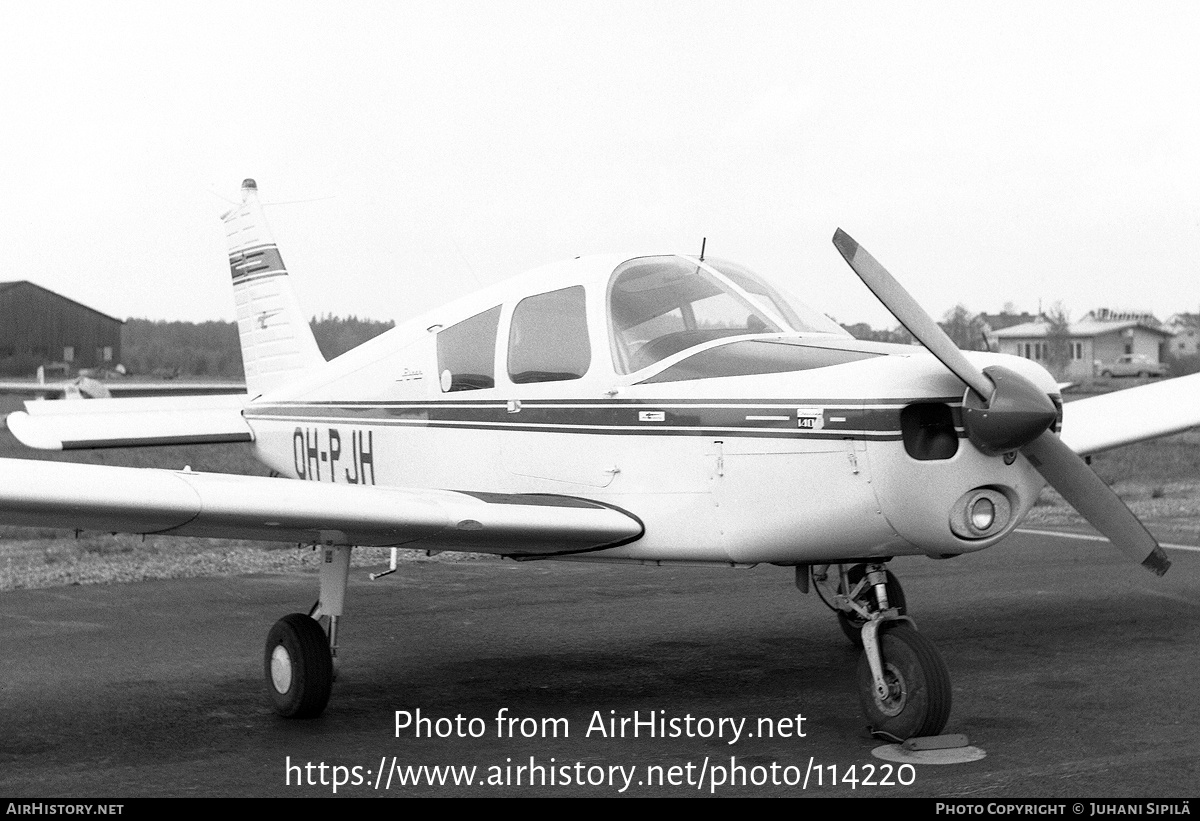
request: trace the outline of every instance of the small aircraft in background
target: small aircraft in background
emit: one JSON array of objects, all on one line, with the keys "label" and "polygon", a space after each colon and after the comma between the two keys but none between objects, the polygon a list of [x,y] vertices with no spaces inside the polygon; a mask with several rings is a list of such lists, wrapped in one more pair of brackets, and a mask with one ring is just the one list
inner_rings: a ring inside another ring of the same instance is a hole
[{"label": "small aircraft in background", "polygon": [[246,180],[242,204],[224,216],[247,388],[240,397],[99,399],[84,403],[30,403],[7,422],[21,442],[44,449],[244,440],[283,479],[0,459],[0,521],[10,524],[296,542],[320,546],[319,599],[309,612],[286,615],[270,630],[264,654],[264,675],[277,712],[288,717],[316,716],[330,699],[351,551],[355,545],[481,551],[523,560],[570,559],[650,564],[777,565],[792,567],[801,590],[815,587],[863,652],[858,672],[860,699],[871,727],[901,738],[938,734],[951,713],[951,685],[941,655],[908,619],[902,588],[886,563],[900,554],[946,558],[991,547],[1014,530],[1048,482],[1120,549],[1157,574],[1170,564],[1152,536],[1080,456],[1200,425],[1200,376],[1172,380],[1063,406],[1054,378],[1033,361],[995,354],[961,352],[875,259],[840,229],[833,242],[848,263],[924,347],[862,342],[742,265],[719,259],[670,254],[584,257],[552,265],[430,311],[328,362],[320,355],[261,211],[254,181]]}]

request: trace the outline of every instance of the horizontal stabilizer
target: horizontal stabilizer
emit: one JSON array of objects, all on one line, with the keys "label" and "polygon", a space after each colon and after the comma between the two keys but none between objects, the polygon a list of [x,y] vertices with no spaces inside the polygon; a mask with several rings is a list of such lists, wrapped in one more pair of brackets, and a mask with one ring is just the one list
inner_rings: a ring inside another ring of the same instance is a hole
[{"label": "horizontal stabilizer", "polygon": [[275,478],[9,459],[0,459],[0,523],[114,532],[143,533],[299,543],[413,547],[421,549],[464,550],[515,556],[539,556],[599,549],[633,541],[644,531],[639,519],[612,506],[577,498],[551,495],[513,495],[330,484]]},{"label": "horizontal stabilizer", "polygon": [[26,411],[12,413],[7,418],[7,426],[17,439],[29,447],[48,450],[60,450],[181,444],[208,444],[252,441],[252,434],[241,413],[247,399],[246,394],[184,397],[164,397],[97,399],[82,402],[32,401],[25,403]]},{"label": "horizontal stabilizer", "polygon": [[1116,447],[1176,433],[1200,425],[1200,373],[1070,402],[1064,405],[1061,438],[1073,450],[1080,455],[1095,453]]}]

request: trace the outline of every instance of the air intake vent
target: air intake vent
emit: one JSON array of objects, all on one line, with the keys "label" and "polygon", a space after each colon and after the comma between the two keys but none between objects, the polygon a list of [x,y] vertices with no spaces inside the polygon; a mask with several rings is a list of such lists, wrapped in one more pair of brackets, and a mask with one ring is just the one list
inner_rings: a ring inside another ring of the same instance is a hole
[{"label": "air intake vent", "polygon": [[906,406],[901,412],[900,416],[902,437],[908,455],[914,459],[923,461],[948,459],[954,456],[958,448],[958,435],[955,429],[951,408],[943,403],[919,403]]}]

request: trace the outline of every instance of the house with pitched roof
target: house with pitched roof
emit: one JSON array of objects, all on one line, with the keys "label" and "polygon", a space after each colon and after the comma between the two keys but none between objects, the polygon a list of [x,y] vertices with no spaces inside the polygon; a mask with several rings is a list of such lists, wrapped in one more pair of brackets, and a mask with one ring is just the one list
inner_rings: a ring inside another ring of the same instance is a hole
[{"label": "house with pitched roof", "polygon": [[1104,308],[1091,311],[1081,319],[1058,331],[1044,318],[995,331],[999,352],[1020,356],[1037,361],[1049,370],[1059,379],[1078,380],[1098,375],[1105,367],[1125,355],[1144,357],[1151,363],[1159,364],[1173,335],[1152,314],[1119,311]]}]

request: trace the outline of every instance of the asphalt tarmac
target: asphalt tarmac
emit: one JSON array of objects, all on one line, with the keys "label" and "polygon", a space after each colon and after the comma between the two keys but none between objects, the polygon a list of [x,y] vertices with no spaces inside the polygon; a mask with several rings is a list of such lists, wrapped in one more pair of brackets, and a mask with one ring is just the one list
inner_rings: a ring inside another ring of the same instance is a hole
[{"label": "asphalt tarmac", "polygon": [[[275,618],[308,608],[315,597],[316,578],[299,574],[0,592],[0,797],[326,796],[360,796],[685,796],[932,796],[952,798],[1083,797],[1163,798],[1200,795],[1200,700],[1193,691],[1200,671],[1200,552],[1169,550],[1174,568],[1159,580],[1105,544],[1020,534],[983,553],[945,561],[898,559],[891,565],[904,585],[910,613],[944,656],[952,677],[954,706],[946,733],[963,733],[987,756],[970,764],[902,766],[873,757],[854,682],[858,656],[821,602],[794,589],[790,569],[645,568],[573,563],[415,562],[374,583],[354,571],[342,631],[339,675],[329,709],[316,721],[283,721],[267,707],[262,678],[262,644]],[[472,785],[453,783],[464,771],[438,770],[447,784],[427,784],[434,767],[465,767]]]}]

